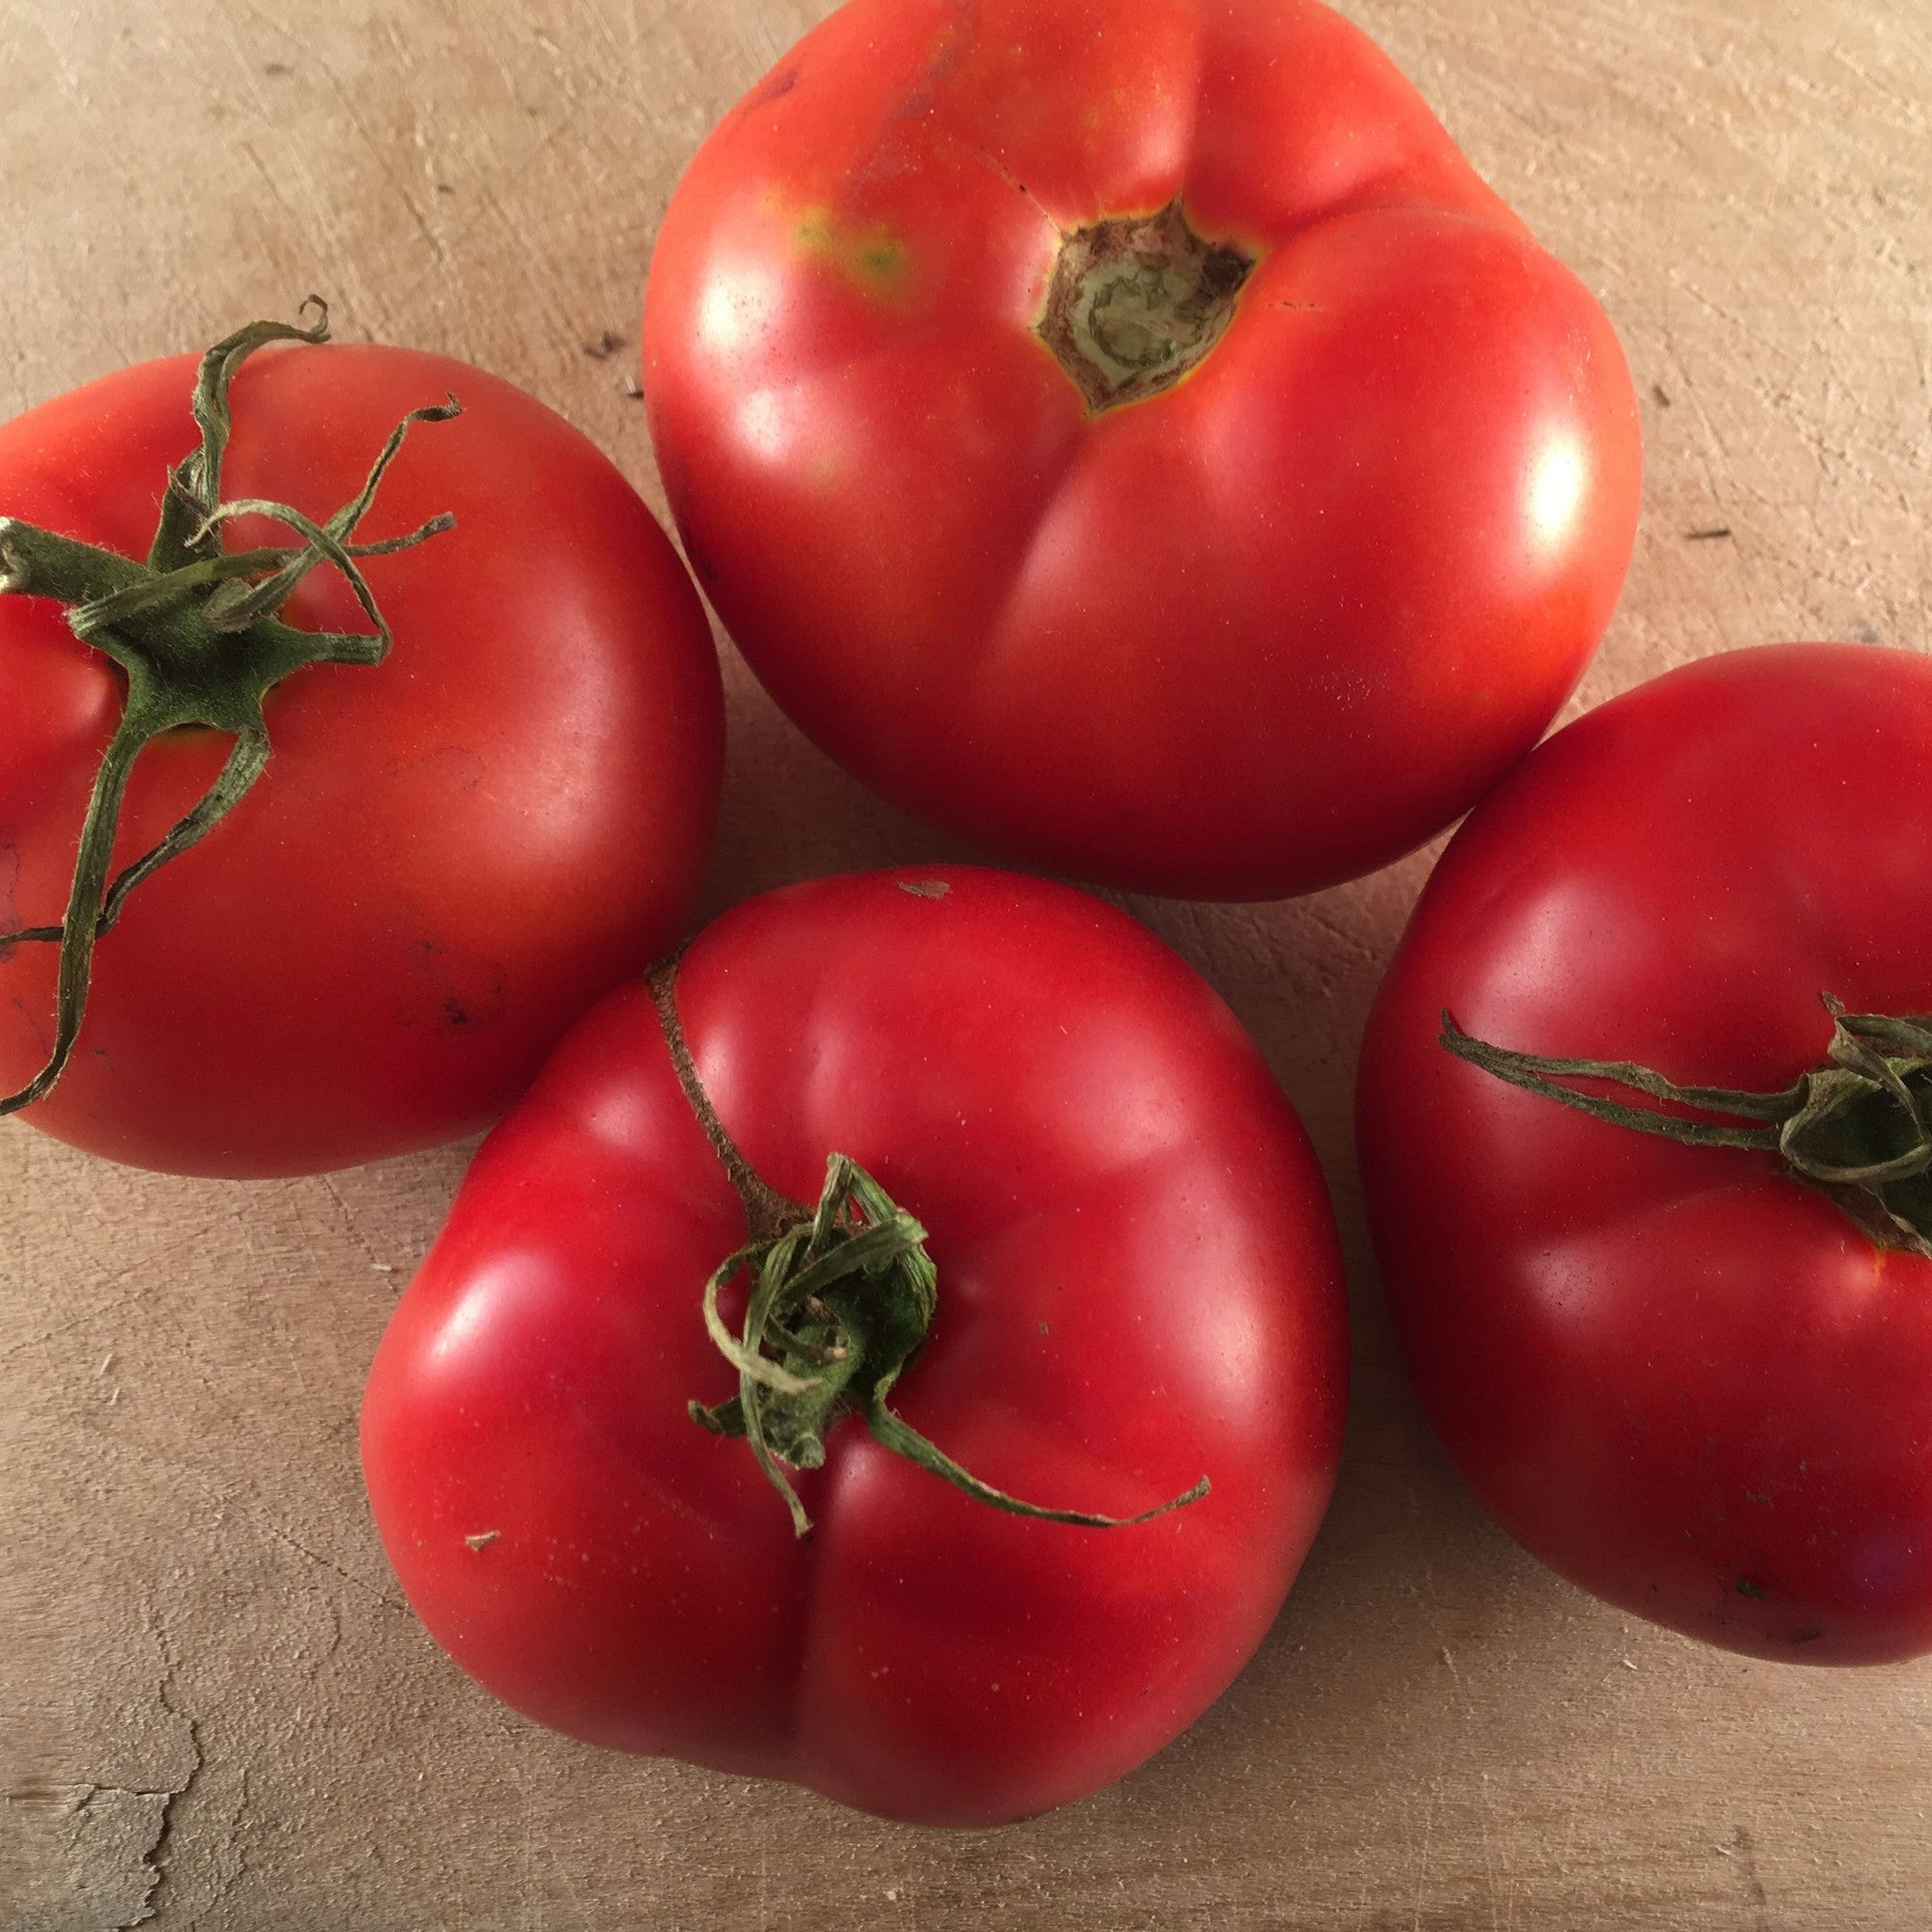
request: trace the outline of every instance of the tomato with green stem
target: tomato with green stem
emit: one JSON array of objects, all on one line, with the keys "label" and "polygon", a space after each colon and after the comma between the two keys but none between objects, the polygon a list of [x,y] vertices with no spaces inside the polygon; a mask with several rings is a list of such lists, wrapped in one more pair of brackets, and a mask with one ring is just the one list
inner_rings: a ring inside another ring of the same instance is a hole
[{"label": "tomato with green stem", "polygon": [[485,1125],[521,1088],[582,1007],[673,945],[693,905],[715,813],[722,756],[721,682],[700,607],[676,556],[634,491],[583,437],[508,383],[438,355],[380,346],[329,346],[322,315],[309,327],[255,324],[196,359],[174,357],[112,374],[0,427],[0,680],[10,696],[0,757],[0,1106],[63,1140],[140,1166],[239,1176],[314,1172],[441,1142]]},{"label": "tomato with green stem", "polygon": [[798,1782],[871,1812],[931,1824],[993,1825],[1068,1802],[1122,1775],[1180,1731],[1227,1686],[1273,1620],[1321,1518],[1339,1459],[1347,1345],[1336,1234],[1313,1152],[1258,1053],[1206,983],[1141,927],[1081,893],[1007,873],[952,867],[820,880],[746,902],[709,926],[670,970],[594,1009],[483,1149],[376,1355],[362,1412],[362,1456],[376,1520],[406,1595],[439,1642],[486,1688],[542,1722],[599,1744]]},{"label": "tomato with green stem", "polygon": [[1909,650],[1837,645],[1764,647],[1694,663],[1613,700],[1550,739],[1461,829],[1424,893],[1375,1008],[1361,1065],[1358,1137],[1375,1241],[1405,1358],[1438,1437],[1478,1495],[1531,1552],[1611,1604],[1717,1644],[1766,1658],[1822,1663],[1883,1662],[1932,1652],[1932,665]]}]

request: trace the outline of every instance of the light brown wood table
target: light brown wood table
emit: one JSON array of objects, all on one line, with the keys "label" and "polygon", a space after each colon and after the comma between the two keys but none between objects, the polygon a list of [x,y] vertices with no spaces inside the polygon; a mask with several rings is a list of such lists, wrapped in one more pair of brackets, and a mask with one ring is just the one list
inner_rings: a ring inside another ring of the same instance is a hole
[{"label": "light brown wood table", "polygon": [[[107,1167],[7,1123],[0,1152],[0,1927],[537,1929],[1239,1927],[1900,1929],[1932,1925],[1932,1665],[1833,1674],[1737,1660],[1625,1619],[1556,1581],[1486,1522],[1435,1452],[1394,1362],[1364,1237],[1348,1128],[1355,1045],[1378,976],[1431,855],[1376,877],[1301,902],[1250,908],[1131,902],[1220,987],[1260,1040],[1319,1142],[1348,1238],[1358,1337],[1348,1462],[1335,1508],[1285,1614],[1250,1670],[1192,1732],[1117,1788],[1052,1817],[988,1836],[930,1834],[861,1819],[799,1793],[600,1753],[536,1730],[471,1689],[402,1605],[364,1509],[354,1448],[359,1382],[388,1309],[445,1209],[464,1150],[286,1184],[188,1183]],[[598,439],[661,508],[641,406],[630,395],[639,294],[654,230],[681,167],[712,122],[825,8],[811,0],[0,0],[0,413],[327,291],[341,331],[453,352],[525,384]],[[1915,0],[1350,0],[1492,182],[1608,305],[1636,371],[1650,455],[1643,529],[1623,606],[1579,706],[1703,652],[1787,638],[1864,638],[1932,647],[1932,12]],[[792,877],[955,850],[861,792],[780,718],[726,647],[733,751],[707,910]]]}]

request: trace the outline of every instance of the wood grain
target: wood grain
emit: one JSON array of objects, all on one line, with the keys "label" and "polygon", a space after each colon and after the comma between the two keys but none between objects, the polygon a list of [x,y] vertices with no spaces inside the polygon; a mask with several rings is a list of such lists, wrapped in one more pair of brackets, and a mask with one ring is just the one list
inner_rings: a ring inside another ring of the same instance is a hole
[{"label": "wood grain", "polygon": [[[1346,1480],[1302,1584],[1252,1669],[1194,1731],[1121,1786],[1064,1813],[994,1835],[933,1836],[852,1817],[803,1795],[597,1753],[534,1730],[466,1686],[402,1607],[363,1508],[354,1451],[358,1383],[387,1311],[448,1202],[463,1150],[309,1181],[249,1186],[171,1181],[89,1162],[11,1122],[0,1133],[0,1916],[6,1927],[413,1928],[1923,1928],[1932,1913],[1932,1667],[1822,1674],[1726,1658],[1621,1618],[1556,1582],[1487,1524],[1443,1467],[1394,1368],[1363,1238],[1347,1129],[1354,1042],[1429,855],[1360,884],[1291,905],[1226,909],[1134,901],[1235,1003],[1311,1124],[1337,1193],[1355,1285],[1357,1378]],[[824,8],[810,0],[0,0],[0,412],[326,290],[342,329],[467,355],[522,383],[597,437],[661,507],[633,375],[639,295],[654,229],[682,164],[712,121]],[[1637,370],[1650,446],[1645,525],[1625,604],[1579,703],[1703,652],[1786,637],[1932,643],[1932,213],[1926,185],[1932,23],[1920,0],[1351,0],[1497,186],[1607,302]],[[780,719],[726,649],[734,748],[710,907],[788,878],[952,849],[857,790]]]}]

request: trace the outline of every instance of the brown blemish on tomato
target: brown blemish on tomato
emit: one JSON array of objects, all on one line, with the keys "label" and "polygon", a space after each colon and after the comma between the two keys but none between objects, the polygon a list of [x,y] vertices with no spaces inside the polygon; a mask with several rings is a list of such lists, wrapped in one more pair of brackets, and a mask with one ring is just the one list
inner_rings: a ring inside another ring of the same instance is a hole
[{"label": "brown blemish on tomato", "polygon": [[696,575],[701,583],[708,587],[715,586],[719,581],[720,573],[709,553],[687,534],[685,538],[686,554]]},{"label": "brown blemish on tomato", "polygon": [[775,69],[745,100],[743,111],[748,114],[781,99],[791,93],[799,84],[803,64],[794,60]]},{"label": "brown blemish on tomato", "polygon": [[933,105],[941,87],[962,64],[980,33],[980,0],[953,0],[949,17],[940,30],[916,82],[889,112],[889,121],[923,117]]},{"label": "brown blemish on tomato", "polygon": [[451,955],[440,943],[427,937],[416,942],[412,961],[428,982],[436,998],[440,1023],[451,1031],[465,1031],[489,1025],[500,1017],[506,1002],[505,977],[501,966],[481,959]]}]

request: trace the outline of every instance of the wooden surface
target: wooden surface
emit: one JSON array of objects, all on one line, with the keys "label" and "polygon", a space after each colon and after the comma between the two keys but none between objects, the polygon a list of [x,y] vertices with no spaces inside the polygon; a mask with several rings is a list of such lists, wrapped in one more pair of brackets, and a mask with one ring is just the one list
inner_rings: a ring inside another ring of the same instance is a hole
[{"label": "wooden surface", "polygon": [[[1915,1928],[1932,1921],[1932,1665],[1840,1675],[1737,1661],[1623,1619],[1546,1575],[1483,1520],[1435,1453],[1393,1363],[1366,1253],[1347,1130],[1354,1042],[1428,856],[1295,905],[1210,909],[1135,902],[1234,1002],[1309,1122],[1332,1179],[1350,1251],[1358,1331],[1350,1454],[1335,1509],[1286,1613],[1250,1671],[1190,1734],[1119,1787],[1056,1816],[989,1836],[934,1836],[856,1818],[796,1792],[601,1754],[534,1730],[465,1684],[401,1605],[364,1509],[355,1459],[355,1405],[384,1317],[450,1197],[463,1151],[284,1185],[185,1183],[99,1165],[7,1123],[0,1149],[0,1925],[78,1932],[146,1920],[171,1928]],[[639,291],[655,222],[706,127],[825,8],[795,0],[0,0],[0,412],[327,291],[341,329],[463,355],[523,383],[594,435],[661,505],[632,373]],[[1625,603],[1582,702],[1711,649],[1806,636],[1932,644],[1931,16],[1918,0],[1351,0],[1495,185],[1606,301],[1636,369],[1650,450],[1645,525]],[[727,652],[734,748],[709,909],[783,879],[950,849],[862,794],[785,725]]]}]

